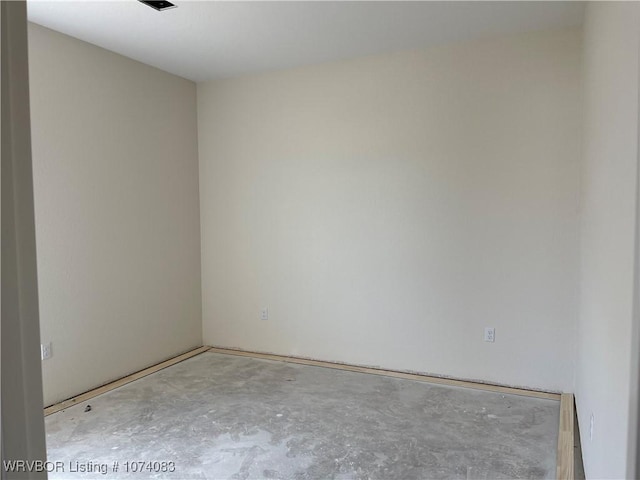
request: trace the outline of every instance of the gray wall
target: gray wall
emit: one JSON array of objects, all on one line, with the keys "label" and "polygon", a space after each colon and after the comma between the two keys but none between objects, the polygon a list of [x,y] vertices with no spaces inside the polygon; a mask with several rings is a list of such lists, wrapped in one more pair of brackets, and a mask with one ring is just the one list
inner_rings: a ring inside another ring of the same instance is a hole
[{"label": "gray wall", "polygon": [[196,84],[42,27],[29,24],[33,159],[42,341],[53,343],[53,358],[42,362],[45,404],[51,404],[202,344],[201,316],[200,249],[196,107]]},{"label": "gray wall", "polygon": [[30,143],[29,92],[26,2],[0,2],[1,142],[1,237],[1,386],[0,446],[1,456],[0,475],[2,479],[47,478],[46,472],[7,472],[4,461],[42,461],[46,459],[42,395],[42,381],[39,357],[38,301],[32,168]]}]

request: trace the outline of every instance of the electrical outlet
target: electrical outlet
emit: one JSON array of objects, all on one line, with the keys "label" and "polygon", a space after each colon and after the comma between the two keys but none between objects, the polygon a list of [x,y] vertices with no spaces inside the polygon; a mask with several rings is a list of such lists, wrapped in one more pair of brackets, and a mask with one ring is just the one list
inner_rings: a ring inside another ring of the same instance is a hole
[{"label": "electrical outlet", "polygon": [[589,435],[590,440],[593,440],[594,426],[595,419],[594,418],[594,414],[592,413],[590,418],[590,422]]},{"label": "electrical outlet", "polygon": [[495,342],[495,328],[493,327],[485,327],[484,334],[484,341],[487,342]]},{"label": "electrical outlet", "polygon": [[266,307],[261,310],[260,317],[261,320],[268,320],[269,317],[268,308],[267,309]]},{"label": "electrical outlet", "polygon": [[41,344],[41,359],[44,360],[51,358],[52,354],[52,346],[51,342],[45,344]]}]

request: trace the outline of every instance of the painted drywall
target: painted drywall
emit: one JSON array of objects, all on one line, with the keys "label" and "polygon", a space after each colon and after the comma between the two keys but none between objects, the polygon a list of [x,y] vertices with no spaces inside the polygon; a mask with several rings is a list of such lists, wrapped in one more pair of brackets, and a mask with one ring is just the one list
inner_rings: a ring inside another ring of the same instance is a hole
[{"label": "painted drywall", "polygon": [[[629,399],[632,392],[631,370],[633,289],[638,153],[638,62],[640,33],[640,5],[636,2],[594,2],[587,5],[584,29],[584,167],[582,178],[581,275],[579,342],[576,384],[576,397],[585,469],[588,478],[631,478],[627,460],[636,456],[629,450],[629,432],[638,426],[631,424]],[[592,440],[590,436],[591,414],[595,417]]]},{"label": "painted drywall", "polygon": [[5,462],[24,461],[33,462],[46,460],[45,434],[43,412],[42,381],[39,359],[39,328],[33,184],[30,140],[27,21],[26,2],[0,2],[0,26],[1,168],[1,290],[1,372],[0,457],[2,461],[0,475],[1,479],[47,479],[47,472],[28,472],[12,471]]},{"label": "painted drywall", "polygon": [[[581,31],[571,29],[499,38],[198,84],[198,110],[202,251],[203,329],[206,344],[409,370],[552,390],[572,391],[577,317],[578,207],[581,112]],[[484,326],[496,327],[496,343],[483,342]],[[260,309],[269,308],[269,320],[260,321]]]},{"label": "painted drywall", "polygon": [[58,401],[201,345],[200,250],[196,108],[196,84],[39,26],[29,25],[34,186],[42,342],[52,342],[53,356],[42,363],[45,405]]}]

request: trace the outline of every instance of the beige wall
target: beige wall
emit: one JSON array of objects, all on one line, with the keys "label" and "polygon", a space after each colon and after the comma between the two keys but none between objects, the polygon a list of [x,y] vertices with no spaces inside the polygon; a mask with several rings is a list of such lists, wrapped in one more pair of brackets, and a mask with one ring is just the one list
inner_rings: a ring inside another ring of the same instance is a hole
[{"label": "beige wall", "polygon": [[[638,426],[630,416],[637,406],[629,406],[629,398],[635,398],[636,378],[632,379],[632,348],[637,339],[632,336],[633,280],[638,158],[638,62],[640,33],[640,5],[636,2],[588,3],[584,28],[584,164],[582,186],[582,249],[580,320],[576,394],[586,474],[588,478],[632,478],[629,462],[636,458],[628,443]],[[594,417],[593,439],[589,439],[592,413]]]},{"label": "beige wall", "polygon": [[[198,84],[204,342],[208,344],[396,368],[544,389],[572,391],[577,314],[578,196],[581,117],[580,74],[581,37],[578,29],[521,35]],[[483,342],[484,326],[496,327],[496,343]],[[262,307],[269,307],[269,321],[258,319]]]},{"label": "beige wall", "polygon": [[33,160],[42,342],[53,342],[53,358],[43,362],[45,405],[58,401],[160,361],[201,344],[200,253],[196,108],[196,84],[33,24],[29,26]]}]

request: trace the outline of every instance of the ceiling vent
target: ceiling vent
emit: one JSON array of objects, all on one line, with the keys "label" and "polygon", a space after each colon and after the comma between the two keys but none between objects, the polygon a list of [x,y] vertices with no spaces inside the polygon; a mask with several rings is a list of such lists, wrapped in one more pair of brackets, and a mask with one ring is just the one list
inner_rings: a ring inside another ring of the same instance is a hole
[{"label": "ceiling vent", "polygon": [[149,6],[155,9],[155,10],[162,11],[176,7],[177,6],[168,1],[162,0],[139,0],[140,2]]}]

